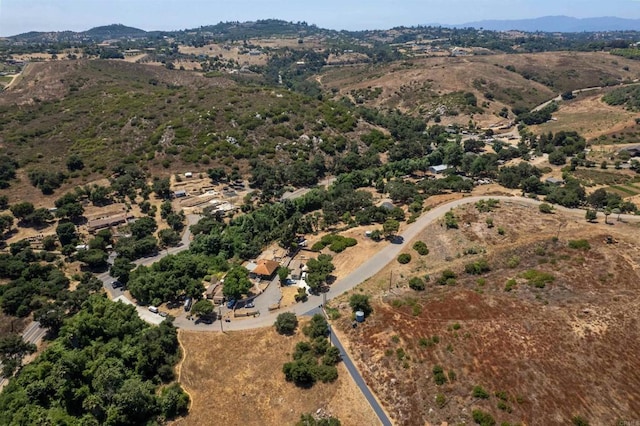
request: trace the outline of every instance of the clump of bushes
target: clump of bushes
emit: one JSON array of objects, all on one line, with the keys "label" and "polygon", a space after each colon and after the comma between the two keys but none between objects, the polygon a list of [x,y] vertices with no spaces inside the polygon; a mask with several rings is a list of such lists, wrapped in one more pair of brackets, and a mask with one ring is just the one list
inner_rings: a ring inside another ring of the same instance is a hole
[{"label": "clump of bushes", "polygon": [[486,259],[482,259],[475,262],[471,263],[465,265],[465,272],[469,274],[478,275],[482,274],[489,271],[491,269]]},{"label": "clump of bushes", "polygon": [[336,253],[340,253],[349,247],[355,246],[358,242],[353,238],[345,237],[340,235],[334,234],[328,234],[324,236],[323,235],[322,239],[314,244],[311,249],[314,251],[318,252],[328,246],[330,250]]},{"label": "clump of bushes", "polygon": [[552,274],[544,272],[539,271],[534,269],[530,269],[532,270],[525,271],[522,275],[523,278],[527,279],[528,283],[538,288],[544,288],[547,283],[554,282],[555,278]]},{"label": "clump of bushes", "polygon": [[441,277],[438,278],[437,283],[440,285],[455,285],[456,274],[452,271],[452,270],[448,269],[443,271]]},{"label": "clump of bushes", "polygon": [[418,241],[413,245],[413,249],[417,251],[421,256],[427,255],[429,254],[429,250],[426,244],[422,241]]},{"label": "clump of bushes", "polygon": [[406,264],[410,262],[411,260],[411,255],[407,253],[403,253],[398,256],[397,261],[402,264]]}]

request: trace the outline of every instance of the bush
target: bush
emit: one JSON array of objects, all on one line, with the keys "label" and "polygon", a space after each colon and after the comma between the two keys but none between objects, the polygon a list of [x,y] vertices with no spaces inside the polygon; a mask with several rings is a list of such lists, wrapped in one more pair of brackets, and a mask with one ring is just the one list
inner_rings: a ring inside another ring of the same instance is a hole
[{"label": "bush", "polygon": [[486,272],[490,271],[490,267],[486,259],[482,259],[475,262],[471,263],[465,265],[465,272],[469,274],[478,275],[482,274]]},{"label": "bush", "polygon": [[445,285],[447,284],[449,280],[455,280],[456,276],[456,275],[452,270],[448,269],[443,271],[441,276],[442,277],[438,278],[437,283],[440,285]]},{"label": "bush", "polygon": [[473,389],[472,393],[473,397],[483,399],[488,399],[490,395],[489,394],[482,386],[476,385]]},{"label": "bush", "polygon": [[488,413],[484,412],[480,410],[473,410],[472,412],[472,416],[475,423],[481,426],[495,426],[496,422],[494,418]]},{"label": "bush", "polygon": [[543,203],[539,205],[539,210],[540,212],[545,214],[549,214],[553,213],[553,207],[549,204],[547,203]]},{"label": "bush", "polygon": [[418,277],[414,277],[410,279],[409,283],[409,287],[414,290],[418,291],[422,291],[426,288],[425,283],[422,278]]},{"label": "bush", "polygon": [[429,250],[427,246],[424,242],[420,241],[418,241],[413,245],[413,249],[417,251],[421,256],[427,255],[429,254]]},{"label": "bush", "polygon": [[398,256],[397,261],[402,264],[406,264],[410,262],[411,260],[411,255],[407,253],[403,253]]},{"label": "bush", "polygon": [[458,225],[457,220],[452,211],[449,211],[445,213],[445,224],[447,229],[458,229]]},{"label": "bush", "polygon": [[353,294],[349,300],[349,304],[353,312],[361,311],[367,316],[372,312],[372,308],[370,304],[368,295],[358,294]]},{"label": "bush", "polygon": [[435,365],[432,370],[433,375],[435,383],[438,385],[442,385],[446,383],[447,382],[447,378],[442,367],[438,365]]},{"label": "bush", "polygon": [[294,333],[296,328],[297,328],[298,322],[297,318],[295,314],[291,312],[286,312],[279,314],[274,324],[276,331],[280,334],[286,335],[290,335]]},{"label": "bush", "polygon": [[590,249],[590,245],[588,241],[583,239],[579,239],[581,240],[570,240],[568,243],[569,248],[580,250],[585,250],[585,251]]},{"label": "bush", "polygon": [[504,290],[506,292],[510,292],[517,284],[516,280],[514,279],[510,279],[506,282]]}]

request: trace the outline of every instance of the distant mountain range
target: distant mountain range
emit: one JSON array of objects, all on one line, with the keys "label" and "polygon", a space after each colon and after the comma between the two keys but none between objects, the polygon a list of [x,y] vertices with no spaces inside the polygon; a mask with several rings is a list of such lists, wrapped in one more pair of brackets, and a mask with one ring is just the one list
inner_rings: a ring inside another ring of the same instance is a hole
[{"label": "distant mountain range", "polygon": [[486,20],[450,26],[457,28],[482,28],[488,30],[499,31],[518,30],[526,32],[588,32],[611,31],[620,31],[631,30],[640,31],[640,19],[630,19],[614,17],[581,18],[576,18],[565,16],[546,16],[532,19],[510,20]]}]

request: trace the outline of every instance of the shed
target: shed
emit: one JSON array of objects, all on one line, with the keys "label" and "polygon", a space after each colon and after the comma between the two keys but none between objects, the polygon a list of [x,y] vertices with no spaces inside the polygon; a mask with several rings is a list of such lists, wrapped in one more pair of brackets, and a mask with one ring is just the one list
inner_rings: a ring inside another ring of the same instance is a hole
[{"label": "shed", "polygon": [[435,174],[439,174],[442,173],[448,169],[449,167],[448,165],[442,164],[443,165],[430,166],[428,169],[428,171]]},{"label": "shed", "polygon": [[185,190],[179,190],[174,192],[174,197],[177,198],[182,198],[187,196],[187,194]]},{"label": "shed", "polygon": [[562,179],[554,178],[555,177],[550,177],[546,179],[545,178],[545,183],[551,184],[554,185],[561,185],[565,183],[566,182]]}]

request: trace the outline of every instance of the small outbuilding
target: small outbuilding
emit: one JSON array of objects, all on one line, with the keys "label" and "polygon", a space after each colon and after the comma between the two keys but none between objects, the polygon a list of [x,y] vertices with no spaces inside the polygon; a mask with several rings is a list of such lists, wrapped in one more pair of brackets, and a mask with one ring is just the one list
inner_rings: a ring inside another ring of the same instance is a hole
[{"label": "small outbuilding", "polygon": [[558,186],[562,185],[566,182],[562,179],[559,179],[554,177],[550,177],[546,179],[545,178],[545,183]]},{"label": "small outbuilding", "polygon": [[448,165],[442,164],[443,165],[430,166],[428,169],[428,171],[434,174],[440,174],[447,170],[449,167]]}]

